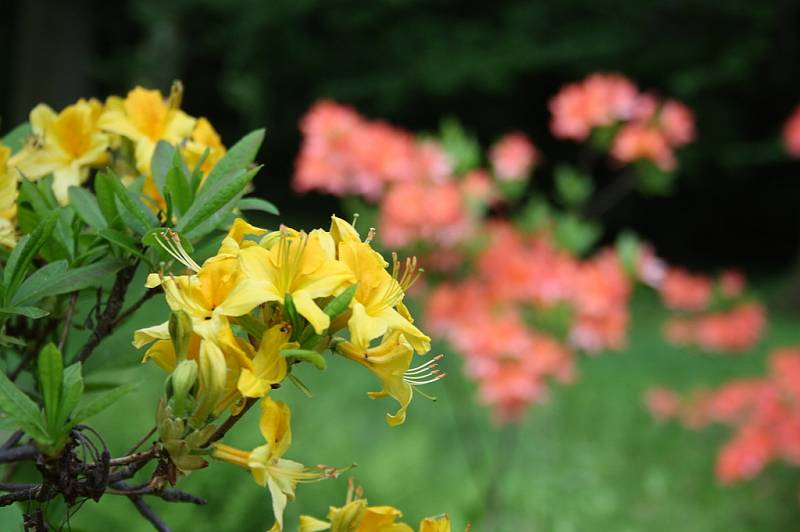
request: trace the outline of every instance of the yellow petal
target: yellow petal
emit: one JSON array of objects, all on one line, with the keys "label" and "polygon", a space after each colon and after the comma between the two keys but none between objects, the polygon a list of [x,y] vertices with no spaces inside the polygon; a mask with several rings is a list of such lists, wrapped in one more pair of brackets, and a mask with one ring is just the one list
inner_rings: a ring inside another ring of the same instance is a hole
[{"label": "yellow petal", "polygon": [[140,329],[134,332],[133,346],[137,348],[140,348],[156,340],[166,340],[170,338],[169,331],[169,321],[166,321],[158,325]]},{"label": "yellow petal", "polygon": [[298,313],[307,319],[314,329],[317,334],[322,334],[330,325],[330,317],[323,311],[306,291],[297,291],[292,294],[294,304]]},{"label": "yellow petal", "polygon": [[325,521],[320,520],[309,516],[301,515],[299,522],[299,532],[318,532],[323,530],[327,530],[331,528],[331,524]]},{"label": "yellow petal", "polygon": [[270,455],[273,457],[280,457],[288,448],[291,444],[292,437],[290,424],[291,418],[291,414],[287,404],[281,401],[274,401],[271,397],[267,396],[261,402],[261,415],[259,421],[259,428],[261,433],[270,449]]}]

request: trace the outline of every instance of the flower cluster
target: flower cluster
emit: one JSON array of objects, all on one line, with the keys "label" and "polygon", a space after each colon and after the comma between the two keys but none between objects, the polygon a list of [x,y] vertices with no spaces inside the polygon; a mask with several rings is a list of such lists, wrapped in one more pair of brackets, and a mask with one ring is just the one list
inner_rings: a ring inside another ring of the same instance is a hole
[{"label": "flower cluster", "polygon": [[641,160],[651,161],[663,171],[672,171],[676,166],[674,150],[692,141],[695,135],[693,114],[684,104],[672,99],[662,101],[653,94],[640,92],[634,83],[620,74],[606,73],[593,73],[581,81],[565,85],[551,100],[549,106],[552,116],[550,127],[555,137],[583,141],[599,130],[605,130],[605,138],[612,137],[610,152],[614,158],[623,163],[629,163]]},{"label": "flower cluster", "polygon": [[499,421],[511,421],[519,418],[527,406],[544,398],[547,377],[552,377],[561,382],[570,382],[574,376],[573,349],[581,349],[592,353],[624,347],[628,317],[627,307],[631,285],[614,250],[606,250],[587,260],[581,260],[555,247],[548,233],[524,235],[509,224],[495,223],[487,230],[488,245],[477,256],[475,273],[463,281],[446,283],[433,288],[426,306],[426,322],[432,331],[445,338],[465,357],[467,374],[478,381],[481,401],[493,407]]},{"label": "flower cluster", "polygon": [[[415,388],[444,377],[436,367],[437,357],[413,369],[414,354],[423,355],[430,349],[430,338],[417,328],[403,302],[406,291],[418,276],[415,260],[400,261],[394,256],[391,266],[371,247],[372,231],[364,241],[353,226],[334,216],[329,230],[316,229],[308,233],[284,227],[274,231],[257,228],[237,218],[216,254],[199,265],[191,259],[175,232],[163,231],[158,241],[166,251],[191,272],[181,275],[154,273],[147,278],[147,287],[162,286],[172,314],[169,321],[136,332],[134,346],[149,346],[143,360],[151,359],[169,374],[167,392],[159,414],[160,434],[178,470],[188,471],[205,465],[195,451],[214,444],[213,456],[249,469],[258,483],[269,487],[277,523],[282,526],[282,512],[288,499],[293,499],[295,485],[337,474],[332,468],[308,468],[282,457],[291,443],[290,414],[287,404],[272,399],[269,393],[286,379],[303,386],[291,370],[297,363],[308,362],[323,370],[327,363],[322,354],[327,348],[371,370],[381,380],[382,390],[368,394],[373,398],[390,396],[400,404],[398,410],[385,417],[390,426],[403,423]],[[263,408],[259,426],[267,444],[247,452],[214,441],[212,423],[226,413],[236,416],[259,399]],[[338,334],[347,330],[347,340]]]},{"label": "flower cluster", "polygon": [[800,157],[800,106],[799,106],[793,110],[793,111],[783,126],[782,136],[785,149],[793,157]]},{"label": "flower cluster", "polygon": [[745,297],[745,278],[740,272],[725,271],[715,280],[706,275],[692,274],[680,268],[668,267],[663,275],[652,284],[659,292],[666,308],[680,312],[664,324],[664,338],[674,345],[693,345],[705,351],[725,353],[746,351],[758,342],[766,324],[766,311],[763,305]]},{"label": "flower cluster", "polygon": [[731,426],[735,431],[733,436],[721,449],[717,458],[716,476],[724,485],[753,478],[771,461],[780,460],[793,465],[800,465],[800,347],[778,349],[770,355],[768,375],[764,377],[734,380],[714,390],[697,390],[683,397],[670,389],[656,388],[649,390],[645,398],[646,405],[656,418],[663,421],[676,417],[685,426],[696,429],[715,423]]},{"label": "flower cluster", "polygon": [[430,138],[418,139],[408,132],[383,122],[367,120],[351,108],[329,101],[323,101],[314,105],[299,124],[304,137],[292,185],[299,192],[317,190],[340,196],[356,196],[371,202],[378,202],[379,233],[382,243],[391,248],[406,247],[421,242],[439,248],[434,263],[441,257],[447,263],[452,261],[447,252],[472,236],[479,221],[476,216],[500,197],[497,187],[498,182],[525,182],[538,160],[537,150],[523,133],[512,133],[499,140],[490,153],[493,174],[480,170],[457,173],[456,159],[444,150],[443,144]]},{"label": "flower cluster", "polygon": [[[360,487],[355,488],[351,478],[344,506],[338,507],[331,506],[327,516],[327,521],[304,515],[300,517],[299,532],[316,532],[326,530],[334,532],[413,532],[413,528],[403,522],[397,522],[403,515],[401,511],[391,506],[369,506]],[[448,514],[424,518],[419,525],[418,532],[451,532],[451,524]]]}]

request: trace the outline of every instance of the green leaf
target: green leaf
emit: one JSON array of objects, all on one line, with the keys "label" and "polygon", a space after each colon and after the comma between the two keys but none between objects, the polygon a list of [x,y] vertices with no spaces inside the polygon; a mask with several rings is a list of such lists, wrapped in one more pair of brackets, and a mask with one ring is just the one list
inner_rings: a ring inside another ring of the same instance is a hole
[{"label": "green leaf", "polygon": [[637,275],[639,259],[641,252],[641,244],[636,234],[629,231],[625,231],[618,236],[616,243],[616,250],[623,268],[631,278]]},{"label": "green leaf", "polygon": [[88,189],[81,187],[73,186],[68,189],[70,204],[76,213],[78,217],[91,227],[97,230],[101,230],[107,228],[108,224],[102,212],[94,195]]},{"label": "green leaf", "polygon": [[48,218],[40,222],[34,231],[19,241],[9,257],[3,277],[5,289],[5,297],[8,301],[15,293],[33,260],[52,233],[58,218],[58,212],[53,212]]},{"label": "green leaf", "polygon": [[250,164],[252,163],[263,141],[265,131],[261,128],[248,134],[231,147],[213,168],[200,188],[197,199],[204,201],[216,193],[211,192],[221,183],[228,181],[231,177],[238,174]]},{"label": "green leaf", "polygon": [[593,185],[590,178],[573,167],[566,165],[561,165],[556,168],[555,177],[556,190],[559,198],[564,205],[568,207],[580,207],[589,197],[593,190]]},{"label": "green leaf", "polygon": [[147,230],[157,225],[158,221],[156,217],[151,210],[147,208],[137,196],[123,185],[120,179],[112,173],[107,173],[101,172],[97,175],[104,175],[109,176],[104,180],[113,190],[115,198],[115,207],[123,221],[127,224],[136,232],[143,235]]},{"label": "green leaf", "polygon": [[259,166],[249,170],[243,171],[213,185],[204,185],[191,207],[176,225],[175,229],[186,236],[190,240],[195,240],[214,230],[219,223],[227,216],[238,201],[237,197],[242,194],[246,185],[250,182],[261,167]]},{"label": "green leaf", "polygon": [[600,228],[595,224],[583,220],[573,214],[567,214],[559,217],[558,222],[555,228],[555,241],[562,247],[576,254],[582,254],[587,251],[597,240],[601,234]]},{"label": "green leaf", "polygon": [[15,153],[22,149],[26,143],[28,138],[32,135],[32,128],[28,122],[23,122],[10,131],[2,140],[2,144],[9,147],[13,153]]},{"label": "green leaf", "polygon": [[69,416],[77,405],[84,391],[84,383],[82,375],[82,368],[81,363],[76,363],[69,366],[63,371],[62,386],[62,394],[58,414],[56,421],[55,427],[62,427],[66,422]]},{"label": "green leaf", "polygon": [[343,312],[347,310],[358,288],[358,284],[354,284],[349,287],[340,294],[332,299],[325,307],[323,310],[329,317],[334,318],[338,316]]},{"label": "green leaf", "polygon": [[259,198],[244,198],[239,201],[237,206],[241,210],[251,210],[264,212],[275,215],[280,215],[278,208],[272,203],[266,200]]},{"label": "green leaf", "polygon": [[663,196],[671,193],[674,184],[675,176],[671,173],[662,170],[652,162],[647,160],[637,162],[636,169],[639,177],[638,184],[639,190],[643,193],[648,195]]},{"label": "green leaf", "polygon": [[176,150],[171,144],[163,140],[159,140],[155,147],[151,161],[151,175],[159,191],[162,190],[165,184],[167,174],[173,166],[173,159]]},{"label": "green leaf", "polygon": [[74,426],[97,414],[110,406],[122,397],[134,389],[138,386],[138,382],[125,384],[96,396],[85,405],[76,410],[70,422],[70,426]]},{"label": "green leaf", "polygon": [[113,225],[117,224],[119,217],[116,206],[114,189],[112,185],[113,181],[117,180],[116,176],[111,175],[103,172],[98,172],[95,177],[95,192],[99,207],[108,225]]},{"label": "green leaf", "polygon": [[452,158],[455,162],[455,174],[460,175],[479,166],[481,158],[481,150],[480,145],[474,137],[466,132],[457,119],[451,117],[443,120],[440,126],[440,133],[441,143],[444,149]]},{"label": "green leaf", "polygon": [[292,326],[292,339],[296,338],[300,331],[300,320],[290,292],[285,295],[283,310],[286,316],[289,320]]},{"label": "green leaf", "polygon": [[247,314],[235,318],[235,322],[244,329],[246,333],[260,341],[267,328],[265,324],[251,315]]},{"label": "green leaf", "polygon": [[26,306],[21,307],[0,307],[0,314],[21,315],[33,319],[38,319],[49,315],[49,312],[36,307]]},{"label": "green leaf", "polygon": [[99,231],[98,230],[98,235],[102,238],[121,248],[137,257],[144,258],[144,256],[140,250],[135,240],[129,236],[119,231],[109,228]]},{"label": "green leaf", "polygon": [[317,369],[322,370],[326,369],[327,365],[325,358],[319,353],[315,351],[303,349],[285,349],[280,351],[281,356],[288,358],[293,358],[300,361],[311,362]]},{"label": "green leaf", "polygon": [[47,444],[52,442],[44,425],[42,416],[38,406],[10,380],[4,373],[0,373],[0,409],[16,422],[19,427],[40,443]]},{"label": "green leaf", "polygon": [[29,277],[23,284],[12,299],[12,305],[25,305],[41,300],[42,298],[81,290],[92,286],[96,286],[107,276],[117,272],[125,266],[125,262],[110,256],[95,263],[65,271],[65,263],[61,261],[45,266]]},{"label": "green leaf", "polygon": [[193,199],[193,192],[190,184],[185,174],[178,167],[172,167],[167,173],[165,178],[166,182],[165,188],[172,200],[175,208],[180,216],[188,211],[191,206]]},{"label": "green leaf", "polygon": [[63,358],[61,353],[53,343],[48,343],[41,351],[38,358],[38,365],[39,387],[42,395],[49,433],[53,434],[57,426],[56,423],[59,413],[63,372]]}]

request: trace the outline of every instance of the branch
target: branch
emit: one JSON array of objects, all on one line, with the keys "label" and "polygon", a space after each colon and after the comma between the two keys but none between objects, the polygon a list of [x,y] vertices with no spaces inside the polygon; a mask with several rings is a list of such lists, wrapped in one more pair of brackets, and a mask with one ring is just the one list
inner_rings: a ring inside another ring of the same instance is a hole
[{"label": "branch", "polygon": [[602,189],[589,200],[583,208],[582,213],[586,218],[600,217],[620,202],[634,189],[636,182],[636,175],[634,171],[627,170],[617,176],[609,185]]},{"label": "branch", "polygon": [[39,455],[38,449],[32,444],[28,444],[17,447],[14,447],[9,449],[0,451],[0,463],[4,463],[36,459]]},{"label": "branch", "polygon": [[64,323],[58,346],[59,351],[63,352],[64,347],[69,334],[78,298],[78,291],[71,293],[70,299],[64,319]]},{"label": "branch", "polygon": [[24,431],[15,431],[1,447],[0,445],[0,450],[6,450],[11,448],[17,445],[24,435]]},{"label": "branch", "polygon": [[113,322],[112,327],[115,328],[129,318],[146,302],[160,292],[159,290],[151,289],[147,289],[147,291],[134,303],[127,309],[120,314]]},{"label": "branch", "polygon": [[131,501],[142,516],[149,521],[158,532],[171,532],[169,527],[163,521],[154,511],[152,508],[145,503],[141,495],[130,495],[129,500]]},{"label": "branch", "polygon": [[247,412],[258,400],[255,398],[248,398],[245,403],[241,411],[235,415],[229,416],[225,422],[209,437],[204,446],[204,448],[223,438],[225,435]]},{"label": "branch", "polygon": [[42,485],[30,483],[18,483],[0,482],[0,491],[4,491],[15,492],[25,490],[29,490],[40,487]]},{"label": "branch", "polygon": [[1,496],[0,497],[0,507],[8,506],[16,502],[23,501],[28,501],[38,499],[41,493],[42,485],[35,485],[34,487],[14,492]]},{"label": "branch", "polygon": [[99,316],[96,326],[83,348],[75,358],[74,362],[84,362],[92,353],[102,340],[115,330],[115,322],[122,308],[128,287],[134,275],[138,262],[124,268],[116,273],[116,277],[106,304],[105,308]]},{"label": "branch", "polygon": [[156,445],[145,451],[134,453],[118,458],[112,458],[109,462],[110,467],[120,466],[143,461],[148,461],[157,455],[160,450]]}]

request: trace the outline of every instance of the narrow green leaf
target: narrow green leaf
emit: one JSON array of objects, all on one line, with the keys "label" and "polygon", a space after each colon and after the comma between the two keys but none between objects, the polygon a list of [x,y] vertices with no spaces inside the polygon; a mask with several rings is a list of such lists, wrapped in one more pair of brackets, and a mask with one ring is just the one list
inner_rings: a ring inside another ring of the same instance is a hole
[{"label": "narrow green leaf", "polygon": [[0,314],[22,315],[32,319],[38,319],[49,315],[49,312],[36,307],[26,306],[21,307],[0,307]]},{"label": "narrow green leaf", "polygon": [[319,353],[315,351],[303,349],[285,349],[280,351],[281,356],[311,363],[319,370],[324,370],[327,366],[325,358]]},{"label": "narrow green leaf", "polygon": [[58,269],[51,264],[41,269],[25,281],[12,299],[12,305],[24,305],[33,303],[47,297],[81,290],[99,284],[107,276],[115,273],[125,266],[125,262],[113,257],[108,257],[95,263],[65,271]]},{"label": "narrow green leaf", "polygon": [[32,233],[24,237],[19,241],[9,257],[3,277],[5,289],[5,296],[6,300],[12,297],[15,293],[30,265],[35,257],[52,233],[58,216],[58,212],[53,212],[49,217],[41,222]]},{"label": "narrow green leaf", "polygon": [[190,231],[185,234],[186,238],[193,241],[197,241],[215,230],[226,230],[231,226],[235,218],[233,211],[244,193],[244,189],[242,191]]},{"label": "narrow green leaf", "polygon": [[209,191],[216,188],[218,184],[227,181],[233,176],[238,174],[252,163],[263,141],[265,132],[262,128],[252,132],[241,139],[229,149],[225,155],[221,158],[210,172],[200,188],[197,198],[204,201],[214,194]]},{"label": "narrow green leaf", "polygon": [[116,206],[114,189],[112,185],[112,181],[117,180],[117,177],[103,172],[97,172],[95,179],[95,192],[99,207],[108,225],[113,225],[117,224],[119,217]]},{"label": "narrow green leaf", "polygon": [[162,190],[165,184],[165,179],[167,174],[173,166],[173,158],[176,150],[171,144],[163,140],[159,140],[155,147],[151,161],[151,175],[159,191]]},{"label": "narrow green leaf", "polygon": [[132,254],[140,258],[144,258],[144,256],[138,247],[136,241],[129,236],[119,231],[109,228],[99,231],[98,230],[98,235],[102,238]]},{"label": "narrow green leaf", "polygon": [[62,355],[54,343],[48,343],[41,351],[39,355],[38,364],[39,388],[43,398],[45,414],[49,431],[52,434],[57,427],[56,422],[59,413],[63,372],[63,360]]},{"label": "narrow green leaf", "polygon": [[123,185],[120,179],[116,177],[113,173],[107,174],[102,172],[98,174],[108,175],[106,182],[114,192],[115,198],[115,206],[117,211],[125,223],[133,225],[132,229],[141,234],[158,224],[158,220],[151,210],[146,207],[137,196]]},{"label": "narrow green leaf", "polygon": [[96,197],[87,189],[82,187],[72,186],[68,191],[71,206],[81,220],[94,229],[99,230],[107,228],[108,224],[98,204]]},{"label": "narrow green leaf", "polygon": [[9,147],[14,154],[23,148],[32,133],[32,128],[28,122],[23,122],[10,131],[2,140],[2,144]]},{"label": "narrow green leaf", "polygon": [[280,215],[278,208],[272,203],[266,200],[259,198],[244,198],[239,201],[238,206],[239,210],[252,210],[264,212],[275,215]]},{"label": "narrow green leaf", "polygon": [[174,206],[180,216],[186,213],[192,204],[193,196],[193,192],[190,184],[184,173],[179,168],[173,167],[167,172],[165,189],[169,194],[172,199]]},{"label": "narrow green leaf", "polygon": [[0,372],[0,409],[16,422],[19,426],[23,430],[39,442],[45,444],[50,443],[51,440],[43,423],[43,419],[37,405],[11,381],[8,378],[5,374]]},{"label": "narrow green leaf", "polygon": [[134,389],[138,386],[138,382],[125,384],[96,396],[85,405],[79,408],[75,411],[70,424],[72,426],[76,425],[106,409],[122,397]]},{"label": "narrow green leaf", "polygon": [[[209,220],[224,217],[232,210],[227,206],[242,193],[245,187],[260,169],[260,166],[249,170],[243,170],[237,174],[228,177],[223,181],[219,181],[214,185],[204,185],[185,215],[181,218],[175,228],[178,232],[186,234],[187,238],[193,240],[213,230],[217,226],[210,224]],[[203,223],[203,229],[192,236],[189,235]],[[223,211],[218,217],[219,211]]]},{"label": "narrow green leaf", "polygon": [[81,363],[76,363],[64,368],[62,382],[62,394],[57,418],[55,426],[57,428],[62,427],[66,422],[69,416],[77,405],[84,391],[84,383],[82,375],[82,368]]}]

